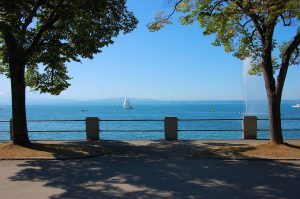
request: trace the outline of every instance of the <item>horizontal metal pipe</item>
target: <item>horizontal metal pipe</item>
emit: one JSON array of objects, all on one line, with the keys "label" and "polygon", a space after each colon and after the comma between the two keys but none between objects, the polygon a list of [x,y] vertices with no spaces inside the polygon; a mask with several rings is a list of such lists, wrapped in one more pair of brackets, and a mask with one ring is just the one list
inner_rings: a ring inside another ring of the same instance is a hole
[{"label": "horizontal metal pipe", "polygon": [[244,119],[236,119],[238,118],[234,119],[236,118],[231,119],[227,118],[226,120],[226,118],[222,119],[212,119],[208,118],[206,119],[178,119],[178,121],[241,121]]},{"label": "horizontal metal pipe", "polygon": [[100,132],[162,132],[165,130],[100,130]]},{"label": "horizontal metal pipe", "polygon": [[[238,129],[217,129],[182,129],[177,131],[182,132],[211,132],[209,131],[214,132],[241,132],[244,130]],[[165,130],[99,130],[102,132],[162,132]],[[27,132],[87,132],[84,130],[30,130]],[[282,129],[282,131],[287,131],[294,132],[292,131],[299,132],[300,132],[300,129]],[[269,131],[269,129],[268,129],[259,129],[256,131],[262,131],[260,132]],[[0,131],[0,133],[7,133],[11,131],[9,131]]]},{"label": "horizontal metal pipe", "polygon": [[177,130],[180,132],[241,132],[244,130],[236,129],[230,129],[226,130],[214,129],[215,130],[211,129],[190,129],[192,130],[186,129],[188,130]]},{"label": "horizontal metal pipe", "polygon": [[[193,131],[197,132],[198,131],[221,131],[226,132],[226,131],[230,132],[237,131],[242,131],[244,130],[236,129],[232,130],[232,129],[227,130],[219,129],[218,130],[214,129],[180,129],[182,130],[177,130],[183,132]],[[99,130],[102,132],[162,132],[165,130]],[[27,132],[85,132],[85,130],[31,130]],[[291,131],[300,132],[300,129],[282,129],[282,131]],[[256,131],[269,131],[269,129],[259,129]],[[11,132],[9,131],[0,131],[1,132]]]},{"label": "horizontal metal pipe", "polygon": [[54,132],[86,132],[86,130],[29,130],[28,132],[32,133],[39,132],[51,132],[49,133]]},{"label": "horizontal metal pipe", "polygon": [[67,120],[26,120],[29,122],[84,122],[87,120],[81,120],[83,119],[78,120],[80,119],[76,120],[71,120],[65,119]]},{"label": "horizontal metal pipe", "polygon": [[[296,121],[300,120],[300,118],[283,118],[280,120],[287,121]],[[264,121],[270,120],[267,118],[257,118],[257,120]]]},{"label": "horizontal metal pipe", "polygon": [[161,119],[99,119],[100,122],[132,122],[130,121],[135,122],[162,122],[165,120]]},{"label": "horizontal metal pipe", "polygon": [[[282,131],[291,131],[300,132],[300,129],[282,129]],[[256,131],[270,131],[270,129],[259,129]]]},{"label": "horizontal metal pipe", "polygon": [[[164,119],[99,119],[99,121],[108,122],[127,122],[131,121],[136,122],[142,121],[141,122],[145,121],[146,122],[155,122],[164,121]],[[178,121],[241,121],[244,119],[234,118],[215,118],[217,119],[211,118],[204,118],[202,119],[178,119]],[[50,120],[52,119],[46,120],[43,119],[39,120],[26,120],[29,122],[84,122],[87,120],[83,119],[61,119],[63,120],[56,119]],[[294,121],[292,120],[296,121],[300,120],[300,118],[283,118],[280,120]],[[266,121],[270,119],[264,118],[258,118],[257,120]],[[8,123],[11,121],[6,120],[2,120],[0,123]]]}]

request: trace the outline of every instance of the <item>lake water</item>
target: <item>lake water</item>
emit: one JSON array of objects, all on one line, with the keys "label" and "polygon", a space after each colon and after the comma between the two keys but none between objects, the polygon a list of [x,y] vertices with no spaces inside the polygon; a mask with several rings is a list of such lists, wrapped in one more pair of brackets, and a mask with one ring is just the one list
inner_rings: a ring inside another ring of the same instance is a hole
[{"label": "lake water", "polygon": [[[98,117],[101,119],[163,119],[167,116],[174,116],[180,119],[195,119],[212,118],[216,119],[230,118],[241,119],[245,111],[245,104],[241,101],[225,101],[223,102],[173,102],[168,104],[154,103],[140,103],[134,104],[134,110],[123,110],[121,103],[110,104],[76,105],[31,105],[27,106],[27,114],[28,120],[68,119],[75,120],[82,120],[88,117]],[[101,132],[100,139],[135,140],[150,139],[152,140],[164,138],[163,132],[117,132],[119,130],[159,130],[163,131],[163,121],[157,121],[153,122],[100,122],[100,130],[115,130],[116,132]],[[179,129],[184,130],[202,129],[203,130],[212,129],[229,130],[225,132],[179,132],[179,139],[242,139],[242,132],[235,132],[230,130],[242,130],[242,121],[195,121],[191,122],[179,121]],[[28,128],[35,131],[42,130],[66,130],[70,131],[85,130],[85,121],[80,122],[28,122]],[[67,140],[72,140],[85,139],[85,132],[70,132],[66,133],[50,132],[32,132],[29,139],[36,140],[50,139]],[[282,118],[300,118],[300,109],[291,107],[296,102],[287,101],[282,102]],[[11,117],[11,110],[10,106],[1,106],[0,113],[0,120],[9,120]],[[300,121],[295,121],[283,120],[283,129],[300,129]],[[289,139],[300,138],[300,132],[284,131],[284,137]],[[266,107],[266,103],[259,108],[256,114],[259,118],[267,118]],[[268,121],[263,120],[258,122],[258,129],[268,129]],[[9,131],[9,123],[0,123],[0,131]],[[265,139],[269,137],[269,132],[258,132],[258,138]],[[0,140],[5,140],[9,139],[8,133],[0,132]],[[210,111],[214,108],[215,112]]]}]

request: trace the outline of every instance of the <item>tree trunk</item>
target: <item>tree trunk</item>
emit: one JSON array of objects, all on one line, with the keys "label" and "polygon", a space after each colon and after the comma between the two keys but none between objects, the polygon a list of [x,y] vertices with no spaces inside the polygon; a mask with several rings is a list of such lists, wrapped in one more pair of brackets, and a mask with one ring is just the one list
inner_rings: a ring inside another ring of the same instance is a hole
[{"label": "tree trunk", "polygon": [[276,83],[273,75],[272,56],[272,39],[267,39],[264,41],[263,60],[263,71],[265,84],[267,95],[268,100],[269,116],[270,138],[270,142],[273,144],[279,144],[283,143],[282,131],[281,126],[281,112],[280,108],[281,102],[281,92],[279,96],[276,92]]},{"label": "tree trunk", "polygon": [[25,64],[24,64],[20,61],[15,60],[13,64],[11,65],[10,66],[11,84],[12,106],[13,127],[12,131],[13,131],[12,139],[13,137],[13,143],[19,145],[26,145],[30,143],[28,135],[27,123],[26,114],[26,106],[25,91],[26,87],[25,78]]},{"label": "tree trunk", "polygon": [[275,93],[271,93],[270,90],[267,90],[268,94],[268,100],[269,114],[269,118],[270,136],[270,142],[273,144],[282,144],[283,142],[282,130],[281,125],[281,100],[279,99],[277,99],[277,97]]}]

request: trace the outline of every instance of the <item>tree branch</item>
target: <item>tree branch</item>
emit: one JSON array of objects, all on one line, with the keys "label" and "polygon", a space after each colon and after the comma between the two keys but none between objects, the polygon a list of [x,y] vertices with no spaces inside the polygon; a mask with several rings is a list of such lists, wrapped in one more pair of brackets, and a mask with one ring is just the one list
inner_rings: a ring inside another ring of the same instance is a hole
[{"label": "tree branch", "polygon": [[180,1],[177,1],[172,12],[170,12],[172,13],[168,15],[164,20],[169,20],[173,15],[176,11],[177,7],[183,0],[178,0]]},{"label": "tree branch", "polygon": [[25,19],[25,21],[22,26],[22,30],[23,32],[26,31],[27,28],[32,21],[34,16],[35,16],[37,11],[43,3],[44,2],[43,0],[39,0],[35,5],[32,10],[29,14],[28,18]]},{"label": "tree branch", "polygon": [[62,5],[63,1],[64,0],[61,0],[58,4],[52,11],[50,15],[46,21],[42,26],[34,37],[32,42],[30,46],[28,48],[25,53],[25,56],[27,59],[28,55],[32,54],[32,53],[39,43],[43,35],[54,23],[58,21],[59,17],[56,13],[56,9],[60,7]]},{"label": "tree branch", "polygon": [[209,14],[211,15],[213,12],[217,7],[218,6],[225,1],[227,0],[222,0],[217,2],[216,2],[212,9],[211,9]]},{"label": "tree branch", "polygon": [[40,28],[38,32],[35,36],[31,44],[28,49],[27,49],[25,53],[26,55],[27,56],[31,54],[34,50],[35,48],[38,44],[44,33],[58,20],[58,16],[53,14],[55,13],[53,12],[52,12],[46,23]]},{"label": "tree branch", "polygon": [[[4,40],[8,49],[8,51],[12,50],[12,52],[15,51],[17,51],[19,47],[18,43],[16,39],[12,33],[12,31],[11,26],[7,24],[4,22],[0,22],[0,33],[2,33],[4,37]],[[10,45],[13,44],[12,46]]]},{"label": "tree branch", "polygon": [[37,12],[37,11],[42,4],[43,2],[43,0],[39,0],[35,5],[32,10],[29,14],[29,16],[27,17],[22,25],[21,29],[22,31],[21,39],[20,40],[21,44],[23,44],[25,40],[26,35],[26,31],[29,25],[32,21]]},{"label": "tree branch", "polygon": [[7,33],[11,32],[11,26],[10,25],[6,23],[1,20],[0,23],[0,33],[6,34]]},{"label": "tree branch", "polygon": [[245,14],[249,17],[250,17],[250,18],[254,24],[262,39],[263,41],[264,39],[264,34],[263,29],[260,24],[259,22],[259,18],[258,15],[251,13],[250,12],[249,8],[244,7],[239,1],[233,0],[234,3],[241,9],[242,9]]},{"label": "tree branch", "polygon": [[300,54],[299,50],[300,51],[299,47],[296,48],[296,53],[295,57],[293,61],[294,63],[296,60],[298,56],[299,58],[299,52]]},{"label": "tree branch", "polygon": [[289,61],[293,52],[297,49],[300,43],[300,28],[297,32],[297,33],[293,40],[290,44],[286,50],[283,55],[282,62],[283,67],[287,66],[288,68]]},{"label": "tree branch", "polygon": [[16,65],[12,63],[18,60],[19,62],[23,62],[23,57],[22,50],[18,42],[14,36],[12,32],[12,31],[11,27],[7,24],[3,22],[0,22],[0,32],[3,34],[4,38],[5,45],[7,49],[8,60],[10,69],[11,71],[12,67],[20,67],[23,65]]},{"label": "tree branch", "polygon": [[239,24],[242,28],[246,28],[245,27],[248,23],[252,21],[250,18],[249,20],[248,20],[243,24],[239,23]]},{"label": "tree branch", "polygon": [[282,13],[280,16],[283,22],[284,26],[290,26],[291,24],[291,20],[290,18],[288,22],[284,21],[286,20],[284,16],[283,15]]},{"label": "tree branch", "polygon": [[[251,34],[249,38],[251,41],[253,41],[253,39],[255,35],[255,34],[257,31],[257,29],[254,29]],[[254,50],[255,48],[255,44],[254,46],[253,42],[250,42],[249,44]]]},{"label": "tree branch", "polygon": [[288,47],[284,53],[282,57],[282,62],[280,71],[277,77],[277,83],[276,88],[277,86],[276,92],[277,96],[281,99],[282,93],[283,88],[287,72],[291,56],[294,51],[297,50],[298,47],[300,43],[300,29],[298,29],[297,33],[293,40]]}]

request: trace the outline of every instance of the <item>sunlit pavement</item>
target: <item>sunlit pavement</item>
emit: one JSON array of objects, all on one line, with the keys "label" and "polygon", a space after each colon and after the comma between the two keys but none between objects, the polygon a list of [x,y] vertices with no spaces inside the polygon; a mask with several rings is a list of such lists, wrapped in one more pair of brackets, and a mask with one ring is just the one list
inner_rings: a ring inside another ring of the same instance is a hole
[{"label": "sunlit pavement", "polygon": [[[21,161],[0,161],[0,198],[7,199],[26,198],[30,199],[37,198],[154,198],[299,198],[300,192],[299,188],[300,180],[300,161],[270,161],[236,160],[221,160],[209,158],[194,158],[190,156],[190,150],[201,142],[213,142],[211,141],[185,142],[137,141],[126,142],[118,141],[105,141],[101,143],[112,150],[114,155],[83,159],[59,161],[45,161],[41,160]],[[243,140],[233,141],[220,141],[233,144],[245,142]]]}]

